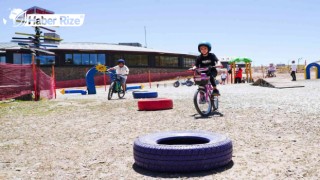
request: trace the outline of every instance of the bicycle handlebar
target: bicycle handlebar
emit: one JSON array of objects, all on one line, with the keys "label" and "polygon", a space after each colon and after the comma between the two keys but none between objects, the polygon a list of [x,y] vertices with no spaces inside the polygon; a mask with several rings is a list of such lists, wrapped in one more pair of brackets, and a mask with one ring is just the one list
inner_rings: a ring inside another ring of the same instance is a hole
[{"label": "bicycle handlebar", "polygon": [[208,66],[210,67],[201,68],[197,68],[193,69],[193,68],[188,69],[188,70],[192,70],[193,71],[197,70],[200,71],[198,70],[202,71],[206,71],[212,68],[221,68],[224,66]]}]

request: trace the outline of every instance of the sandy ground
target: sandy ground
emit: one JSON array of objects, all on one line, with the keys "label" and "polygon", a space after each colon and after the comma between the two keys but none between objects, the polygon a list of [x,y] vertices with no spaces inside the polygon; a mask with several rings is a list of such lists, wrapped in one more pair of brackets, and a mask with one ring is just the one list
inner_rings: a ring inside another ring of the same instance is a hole
[{"label": "sandy ground", "polygon": [[[188,178],[195,179],[320,179],[320,80],[303,80],[300,73],[298,83],[306,86],[302,88],[279,89],[253,86],[249,84],[239,84],[219,86],[221,94],[220,101],[220,111],[224,116],[211,116],[207,118],[199,118],[194,107],[192,99],[197,86],[174,88],[169,81],[166,88],[163,81],[157,89],[154,83],[152,89],[146,86],[145,90],[157,91],[160,97],[172,98],[174,102],[174,108],[170,110],[149,112],[137,111],[137,100],[133,99],[131,92],[126,94],[125,99],[119,100],[115,98],[109,102],[104,87],[98,88],[97,95],[88,95],[84,96],[75,94],[59,95],[56,100],[36,102],[0,102],[0,179],[152,179],[169,178],[184,179]],[[233,141],[233,161],[226,167],[206,172],[179,174],[157,173],[144,170],[134,165],[133,152],[133,141],[139,136],[150,133],[173,130],[202,130],[225,134]],[[277,76],[290,83],[289,74]]]}]

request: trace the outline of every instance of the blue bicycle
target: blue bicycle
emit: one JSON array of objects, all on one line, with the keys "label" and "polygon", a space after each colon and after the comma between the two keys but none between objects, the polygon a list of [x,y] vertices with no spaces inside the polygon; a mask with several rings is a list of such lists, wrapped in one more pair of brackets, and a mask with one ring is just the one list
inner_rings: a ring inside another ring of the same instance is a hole
[{"label": "blue bicycle", "polygon": [[120,79],[120,78],[125,75],[122,75],[116,74],[115,71],[108,71],[107,73],[109,74],[110,78],[110,79],[112,82],[110,85],[108,95],[108,100],[111,100],[114,93],[117,93],[119,98],[122,99],[124,97],[125,93],[125,92],[122,87]]}]

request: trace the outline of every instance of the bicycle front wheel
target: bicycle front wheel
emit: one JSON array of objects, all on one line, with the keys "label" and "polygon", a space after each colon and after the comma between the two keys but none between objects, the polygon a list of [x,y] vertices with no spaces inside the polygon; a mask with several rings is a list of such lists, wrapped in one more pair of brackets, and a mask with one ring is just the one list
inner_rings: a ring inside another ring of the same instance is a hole
[{"label": "bicycle front wheel", "polygon": [[118,96],[120,99],[124,97],[125,93],[125,91],[123,89],[121,84],[119,82],[119,87],[120,85],[118,92]]},{"label": "bicycle front wheel", "polygon": [[112,82],[109,88],[108,96],[108,100],[111,100],[113,93],[114,86],[114,82]]},{"label": "bicycle front wheel", "polygon": [[210,97],[205,97],[207,96],[205,91],[203,90],[198,90],[194,95],[194,104],[197,111],[200,115],[204,117],[209,116],[212,110],[212,106],[211,102]]}]

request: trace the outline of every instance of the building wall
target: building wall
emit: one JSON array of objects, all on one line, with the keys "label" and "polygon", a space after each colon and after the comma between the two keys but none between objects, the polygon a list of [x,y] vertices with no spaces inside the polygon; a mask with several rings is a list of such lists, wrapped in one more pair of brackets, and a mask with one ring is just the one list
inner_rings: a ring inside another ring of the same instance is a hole
[{"label": "building wall", "polygon": [[[55,75],[56,81],[70,80],[81,79],[85,78],[87,72],[91,67],[55,67]],[[166,73],[175,72],[186,71],[186,69],[170,68],[133,68],[129,67],[130,71],[129,75],[132,74],[139,74],[148,73],[149,71],[152,73]],[[52,75],[52,67],[45,66],[47,67],[41,67],[41,71],[42,69],[46,74],[51,75]]]}]

